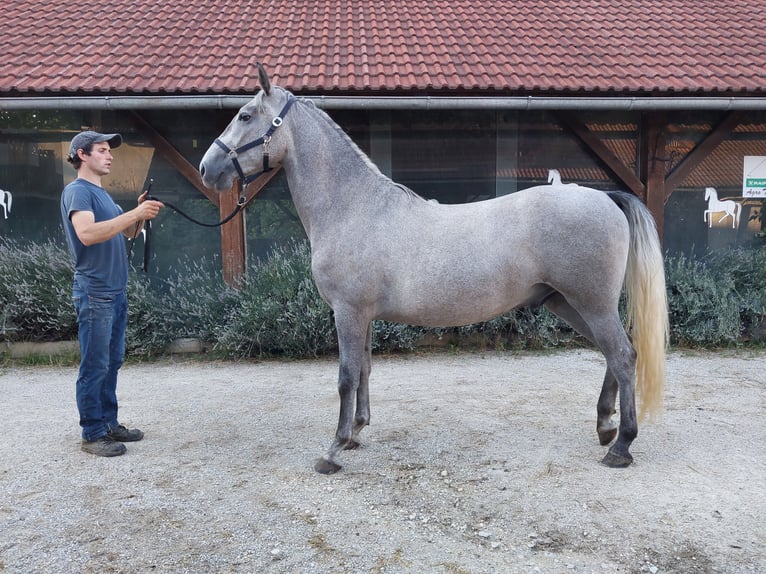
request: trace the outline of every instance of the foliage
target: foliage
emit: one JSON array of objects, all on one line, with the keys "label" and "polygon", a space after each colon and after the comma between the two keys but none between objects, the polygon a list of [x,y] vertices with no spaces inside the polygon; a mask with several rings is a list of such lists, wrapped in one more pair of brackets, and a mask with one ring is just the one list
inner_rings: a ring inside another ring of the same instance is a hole
[{"label": "foliage", "polygon": [[310,255],[307,243],[293,243],[273,249],[269,258],[253,269],[240,288],[236,303],[229,311],[217,331],[217,348],[235,356],[263,356],[277,354],[292,356],[317,356],[334,350],[337,346],[334,335],[334,327],[330,308],[323,302],[317,291],[310,274]]},{"label": "foliage", "polygon": [[551,348],[572,343],[580,337],[569,325],[548,310],[544,307],[536,309],[524,308],[507,313],[485,322],[457,328],[458,337],[478,336],[484,346],[500,348],[508,346],[515,349],[530,349]]},{"label": "foliage", "polygon": [[236,292],[225,284],[222,279],[210,273],[205,261],[183,260],[167,280],[138,273],[132,275],[128,285],[129,319],[126,337],[128,355],[147,356],[160,353],[177,338],[193,338],[208,342],[213,341],[219,322],[236,300]]},{"label": "foliage", "polygon": [[[265,260],[252,261],[249,274],[238,290],[227,287],[208,260],[183,258],[165,279],[137,272],[131,274],[128,293],[130,311],[127,338],[127,355],[144,357],[161,354],[174,339],[185,337],[199,339],[218,356],[237,358],[273,356],[312,357],[337,353],[337,343],[332,311],[321,298],[310,275],[310,250],[306,241],[294,241],[273,249]],[[766,249],[712,252],[702,261],[681,256],[667,257],[666,263],[672,343],[679,346],[714,347],[750,344],[762,345],[766,340]],[[41,341],[70,340],[76,337],[76,322],[71,300],[72,268],[67,250],[53,242],[26,245],[0,237],[0,341]],[[411,351],[426,340],[456,345],[475,345],[492,348],[536,349],[584,344],[582,337],[544,308],[535,310],[525,309],[510,312],[483,323],[446,329],[430,329],[380,321],[373,322],[372,343],[375,352]]]},{"label": "foliage", "polygon": [[50,241],[39,244],[22,245],[16,241],[8,238],[0,238],[0,325],[0,340],[21,339],[39,341],[69,340],[77,336],[71,292],[73,270],[68,252],[62,247]]},{"label": "foliage", "polygon": [[711,274],[716,277],[725,275],[729,277],[733,287],[732,298],[738,306],[740,320],[741,324],[740,331],[743,338],[751,341],[766,342],[766,249],[722,251],[714,253],[709,255],[707,262]]},{"label": "foliage", "polygon": [[709,254],[702,262],[682,256],[669,258],[666,262],[670,317],[671,337],[674,344],[686,346],[724,346],[744,343],[748,341],[762,343],[766,340],[766,249],[749,250],[726,250]]},{"label": "foliage", "polygon": [[713,277],[704,263],[688,259],[684,255],[667,261],[667,279],[669,287],[669,307],[670,325],[673,343],[683,345],[721,344],[735,341],[739,334],[740,325],[736,301],[732,299],[733,283],[729,276]]}]

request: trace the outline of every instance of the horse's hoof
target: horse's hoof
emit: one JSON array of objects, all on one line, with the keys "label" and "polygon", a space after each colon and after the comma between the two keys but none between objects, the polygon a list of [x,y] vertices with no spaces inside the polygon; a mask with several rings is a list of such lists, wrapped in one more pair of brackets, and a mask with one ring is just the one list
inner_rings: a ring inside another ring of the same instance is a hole
[{"label": "horse's hoof", "polygon": [[328,475],[333,474],[339,471],[342,467],[341,465],[329,460],[323,458],[319,458],[316,462],[314,466],[315,471],[319,473]]},{"label": "horse's hoof", "polygon": [[629,466],[633,461],[633,457],[629,454],[625,456],[613,453],[614,452],[609,451],[602,460],[601,463],[611,468],[625,468]]},{"label": "horse's hoof", "polygon": [[355,440],[351,440],[344,446],[344,450],[353,450],[359,448],[361,445],[361,443]]},{"label": "horse's hoof", "polygon": [[605,446],[611,443],[615,438],[617,434],[617,429],[616,427],[613,429],[601,430],[597,430],[599,441],[601,446]]}]

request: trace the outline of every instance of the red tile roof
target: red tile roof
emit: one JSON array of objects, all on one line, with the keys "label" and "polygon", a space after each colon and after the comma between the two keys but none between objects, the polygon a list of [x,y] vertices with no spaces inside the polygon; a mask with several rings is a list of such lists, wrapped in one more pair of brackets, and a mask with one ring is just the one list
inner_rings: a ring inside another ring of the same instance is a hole
[{"label": "red tile roof", "polygon": [[763,95],[766,90],[766,11],[762,0],[321,0],[115,0],[79,3],[68,0],[16,0],[4,3],[0,29],[0,95],[207,94],[248,94],[258,90],[255,62],[262,61],[275,82],[298,93],[399,94],[445,93],[507,95],[546,94]]}]

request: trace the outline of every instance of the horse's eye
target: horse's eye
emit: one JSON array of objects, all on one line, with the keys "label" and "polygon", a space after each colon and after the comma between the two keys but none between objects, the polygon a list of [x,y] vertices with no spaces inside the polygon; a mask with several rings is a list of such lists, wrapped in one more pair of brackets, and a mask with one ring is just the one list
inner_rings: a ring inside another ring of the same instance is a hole
[{"label": "horse's eye", "polygon": [[251,115],[246,113],[241,113],[239,116],[239,120],[243,122],[247,122],[251,119]]}]

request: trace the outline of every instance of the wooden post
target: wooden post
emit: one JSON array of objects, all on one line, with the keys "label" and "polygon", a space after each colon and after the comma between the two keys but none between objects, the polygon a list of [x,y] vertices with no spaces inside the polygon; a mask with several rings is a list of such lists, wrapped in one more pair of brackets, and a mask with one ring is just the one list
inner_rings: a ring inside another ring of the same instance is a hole
[{"label": "wooden post", "polygon": [[646,181],[645,187],[646,191],[645,201],[648,208],[655,220],[660,240],[662,243],[664,232],[665,182],[667,157],[666,146],[666,116],[661,113],[650,113],[646,119],[642,130],[641,153],[643,162],[642,171],[645,175]]},{"label": "wooden post", "polygon": [[[244,277],[246,265],[246,250],[244,212],[244,208],[229,222],[221,226],[221,243],[223,279],[229,285],[236,288],[240,285]],[[236,181],[234,185],[228,192],[220,194],[219,210],[221,219],[227,217],[236,207],[240,192],[240,184]]]}]

